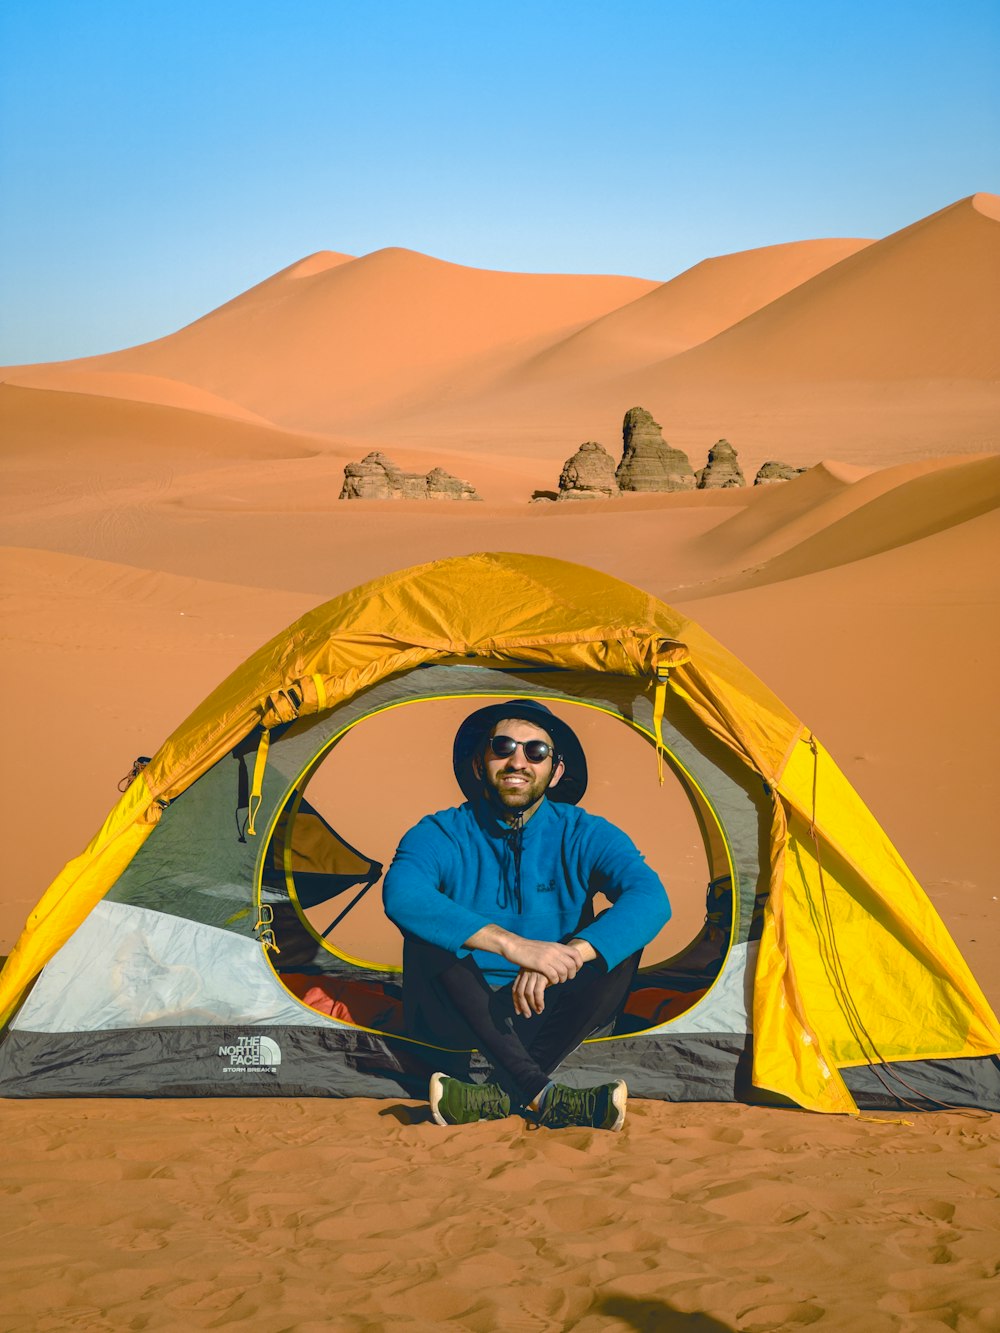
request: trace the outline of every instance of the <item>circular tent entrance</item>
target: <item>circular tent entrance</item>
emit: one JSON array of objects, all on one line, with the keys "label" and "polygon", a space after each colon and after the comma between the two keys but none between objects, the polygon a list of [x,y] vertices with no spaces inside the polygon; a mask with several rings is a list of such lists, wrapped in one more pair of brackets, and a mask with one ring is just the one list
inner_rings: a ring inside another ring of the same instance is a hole
[{"label": "circular tent entrance", "polygon": [[738,970],[735,993],[742,997],[755,934],[755,900],[767,891],[761,851],[770,812],[763,789],[753,793],[730,751],[702,730],[694,739],[664,719],[666,785],[659,786],[648,688],[635,678],[547,669],[497,668],[467,664],[426,666],[382,682],[329,712],[296,721],[273,736],[267,778],[282,789],[264,794],[272,811],[254,881],[271,963],[281,984],[311,1010],[381,1035],[402,1033],[399,934],[383,915],[376,886],[402,832],[424,814],[461,799],[451,773],[451,742],[460,719],[490,698],[533,697],[554,708],[579,733],[591,762],[591,785],[584,805],[625,828],[666,883],[676,910],[670,927],[645,951],[639,975],[612,1038],[668,1029],[696,1014],[726,971]]}]

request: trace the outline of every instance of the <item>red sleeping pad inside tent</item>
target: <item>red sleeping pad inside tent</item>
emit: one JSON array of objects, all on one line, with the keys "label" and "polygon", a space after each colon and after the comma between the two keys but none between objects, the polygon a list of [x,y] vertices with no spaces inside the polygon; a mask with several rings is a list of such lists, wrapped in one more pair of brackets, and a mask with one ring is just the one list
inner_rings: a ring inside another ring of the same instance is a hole
[{"label": "red sleeping pad inside tent", "polygon": [[403,1032],[402,1003],[395,998],[386,995],[378,985],[367,984],[343,978],[302,974],[281,974],[281,980],[285,987],[311,1008],[340,1020],[364,1027],[393,1032]]},{"label": "red sleeping pad inside tent", "polygon": [[692,1007],[705,993],[704,989],[693,991],[679,991],[663,988],[646,987],[630,993],[625,1005],[625,1013],[646,1019],[651,1027],[675,1018]]}]

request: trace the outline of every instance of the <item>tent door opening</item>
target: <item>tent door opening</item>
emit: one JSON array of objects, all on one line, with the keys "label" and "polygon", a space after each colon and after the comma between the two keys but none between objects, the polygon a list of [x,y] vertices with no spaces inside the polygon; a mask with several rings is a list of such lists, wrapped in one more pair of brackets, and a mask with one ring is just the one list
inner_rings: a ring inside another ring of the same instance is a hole
[{"label": "tent door opening", "polygon": [[[338,812],[305,794],[324,765],[335,763],[361,721],[371,724],[391,712],[397,730],[401,704],[410,715],[410,703],[439,704],[447,699],[463,716],[473,703],[493,696],[481,690],[418,696],[365,713],[323,740],[293,781],[273,822],[262,864],[259,892],[272,909],[274,938],[279,951],[269,959],[282,985],[305,1005],[338,1021],[387,1034],[402,1034],[401,977],[398,962],[373,960],[376,948],[345,944],[339,926],[361,899],[370,918],[379,895],[372,893],[395,846],[379,847],[377,856],[360,851],[345,837]],[[738,915],[734,910],[734,861],[722,822],[709,797],[676,753],[668,747],[665,758],[694,817],[708,872],[703,917],[692,937],[679,949],[646,956],[613,1035],[627,1036],[674,1022],[695,1007],[714,986],[733,940]],[[651,748],[653,735],[618,711],[559,692],[538,692],[536,680],[516,686],[505,671],[497,694],[540,697],[550,706],[575,705],[570,723],[578,728],[581,720],[625,722],[629,732],[642,738],[635,782],[656,783],[656,769]],[[423,676],[452,670],[438,667],[412,674]],[[643,846],[642,830],[630,829],[639,846]],[[441,803],[453,803],[455,793],[447,791]],[[359,845],[371,846],[359,835]]]}]

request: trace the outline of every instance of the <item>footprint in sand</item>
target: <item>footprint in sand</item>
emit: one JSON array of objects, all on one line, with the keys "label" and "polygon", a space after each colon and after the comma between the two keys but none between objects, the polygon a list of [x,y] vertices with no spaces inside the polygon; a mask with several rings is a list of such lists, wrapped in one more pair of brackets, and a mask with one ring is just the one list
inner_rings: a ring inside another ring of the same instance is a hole
[{"label": "footprint in sand", "polygon": [[782,1330],[793,1329],[815,1324],[825,1317],[826,1312],[823,1307],[809,1302],[801,1303],[787,1302],[789,1303],[773,1303],[744,1309],[739,1312],[738,1317],[740,1333],[778,1333]]}]

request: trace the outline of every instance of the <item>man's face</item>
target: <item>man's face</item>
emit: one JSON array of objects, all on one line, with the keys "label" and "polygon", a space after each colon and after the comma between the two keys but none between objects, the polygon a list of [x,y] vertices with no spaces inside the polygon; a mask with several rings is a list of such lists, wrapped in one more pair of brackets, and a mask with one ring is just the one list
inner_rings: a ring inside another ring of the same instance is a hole
[{"label": "man's face", "polygon": [[563,774],[564,766],[561,760],[554,767],[552,754],[537,763],[531,763],[524,754],[523,743],[532,740],[541,740],[553,747],[552,737],[544,730],[532,723],[518,719],[506,719],[496,723],[489,736],[507,736],[520,743],[512,754],[504,758],[496,757],[487,744],[481,762],[481,776],[488,787],[493,790],[504,807],[513,813],[534,806],[551,786],[555,786]]}]

